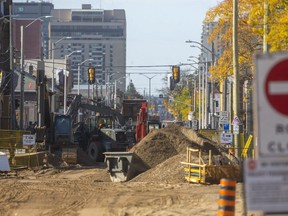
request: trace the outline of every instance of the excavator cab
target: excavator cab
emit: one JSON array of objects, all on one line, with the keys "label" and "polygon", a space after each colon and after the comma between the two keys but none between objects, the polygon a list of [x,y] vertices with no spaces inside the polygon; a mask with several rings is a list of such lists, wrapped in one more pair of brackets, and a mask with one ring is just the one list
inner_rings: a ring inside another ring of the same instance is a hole
[{"label": "excavator cab", "polygon": [[153,130],[156,129],[160,129],[161,127],[161,122],[159,121],[148,121],[148,133]]}]

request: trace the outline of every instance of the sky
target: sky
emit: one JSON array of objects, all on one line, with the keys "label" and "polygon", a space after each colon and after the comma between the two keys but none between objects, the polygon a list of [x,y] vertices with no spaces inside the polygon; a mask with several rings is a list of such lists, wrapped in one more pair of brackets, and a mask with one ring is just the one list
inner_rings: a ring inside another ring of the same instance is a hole
[{"label": "sky", "polygon": [[[166,86],[162,79],[166,75],[163,73],[172,72],[168,65],[176,65],[180,63],[188,63],[187,58],[192,55],[197,56],[201,50],[192,47],[184,41],[191,40],[200,42],[202,29],[202,25],[206,12],[211,8],[216,6],[221,0],[50,0],[54,5],[54,9],[81,9],[81,4],[91,4],[93,9],[124,9],[126,13],[127,31],[127,50],[126,57],[127,73],[131,73],[125,82],[129,83],[129,78],[133,82],[138,92],[142,94],[144,93],[149,94],[149,80],[151,85],[151,94],[156,95],[160,93],[156,90]],[[130,66],[159,66],[157,67],[128,67]],[[134,73],[145,72],[147,77]],[[154,74],[146,74],[153,72],[159,74],[154,77]],[[166,67],[158,67],[163,65]],[[21,0],[14,1],[20,2]]]}]

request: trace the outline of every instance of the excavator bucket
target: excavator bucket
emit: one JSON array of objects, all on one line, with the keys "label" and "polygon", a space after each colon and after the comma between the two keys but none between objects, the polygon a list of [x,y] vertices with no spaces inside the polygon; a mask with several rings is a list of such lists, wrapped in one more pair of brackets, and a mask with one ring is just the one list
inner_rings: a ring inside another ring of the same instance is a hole
[{"label": "excavator bucket", "polygon": [[129,152],[106,152],[104,153],[105,157],[105,160],[107,164],[108,171],[110,175],[110,178],[112,182],[123,182],[131,180],[133,178],[139,174],[147,170],[148,170],[148,168],[143,162],[136,154]]}]

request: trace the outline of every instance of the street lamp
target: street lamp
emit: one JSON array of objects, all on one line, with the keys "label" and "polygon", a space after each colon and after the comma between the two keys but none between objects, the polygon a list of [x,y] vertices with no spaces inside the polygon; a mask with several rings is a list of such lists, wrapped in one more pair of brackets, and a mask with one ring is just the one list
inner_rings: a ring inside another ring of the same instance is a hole
[{"label": "street lamp", "polygon": [[[212,54],[212,62],[214,59],[214,55],[216,55],[214,51],[214,47],[213,49],[214,44],[212,41],[212,50],[211,50],[205,46],[201,43],[196,41],[189,40],[184,42],[188,43],[192,43],[197,44],[202,48],[206,50]],[[192,45],[191,47],[196,47]]]},{"label": "street lamp", "polygon": [[[191,47],[195,47],[199,49],[203,52],[207,53],[207,50],[210,54],[211,52],[211,57],[212,65],[215,65],[215,55],[218,59],[220,57],[214,53],[214,44],[212,41],[212,50],[211,50],[205,46],[203,44],[196,41],[194,41],[188,40],[190,41],[186,41],[186,43],[193,43],[198,45],[200,46],[192,45],[191,46]],[[215,122],[215,116],[214,118],[215,110],[215,106],[214,101],[215,103],[214,97],[215,99],[215,93],[214,84],[215,83],[211,82],[212,101],[212,107],[211,114],[212,112],[211,119],[211,126],[213,130],[214,128],[216,123]],[[204,77],[205,80],[205,85],[208,86],[207,76],[208,74],[207,67],[208,69],[207,59],[206,62],[206,77]],[[206,125],[207,123],[207,111],[205,108],[204,121]],[[206,93],[205,94],[206,98],[208,95],[207,94],[207,88],[205,88]],[[207,102],[207,98],[205,100],[206,104]],[[207,107],[207,104],[204,106]],[[204,74],[202,75],[204,76]]]},{"label": "street lamp", "polygon": [[157,74],[151,77],[148,77],[148,76],[144,74],[139,74],[142,75],[149,79],[149,103],[151,103],[151,81],[156,75],[157,77]]},{"label": "street lamp", "polygon": [[54,50],[56,45],[63,40],[68,39],[72,39],[72,37],[71,37],[65,36],[67,37],[63,37],[58,40],[57,41],[52,43],[52,90],[51,105],[51,112],[54,112],[55,110],[55,103],[54,88],[54,84],[55,74],[54,69],[55,71],[54,66]]},{"label": "street lamp", "polygon": [[[66,67],[63,71],[64,77],[64,106],[63,104],[64,108],[64,115],[66,114],[67,102],[67,77],[65,76],[69,76],[65,73],[67,72],[66,69]],[[81,50],[78,50],[74,51],[67,55],[65,55],[65,62],[67,68],[67,61],[70,56],[75,53],[81,53]]]},{"label": "street lamp", "polygon": [[78,92],[77,92],[79,96],[80,94],[80,66],[86,62],[89,61],[93,61],[93,59],[85,59],[87,60],[82,61],[84,62],[78,63],[78,79],[77,77],[78,81]]},{"label": "street lamp", "polygon": [[[202,73],[200,77],[200,71],[198,76],[199,88],[199,128],[206,128],[208,123],[207,122],[208,118],[207,117],[208,108],[207,104],[209,100],[208,99],[208,82],[207,78],[208,74],[207,67],[208,69],[207,60],[209,58],[205,58],[203,65],[203,67],[205,62],[205,72],[203,69],[204,67],[201,68]],[[208,52],[203,49],[201,45],[201,47],[193,45],[189,46],[191,47],[195,47],[199,49],[208,55]],[[196,42],[194,43],[202,45],[201,43]],[[188,41],[189,43],[193,41]],[[200,114],[201,112],[201,116],[200,118]],[[202,99],[202,104],[201,102]],[[202,85],[202,89],[201,87]]]},{"label": "street lamp", "polygon": [[21,63],[20,67],[21,69],[21,76],[20,93],[20,129],[23,129],[23,123],[24,105],[24,29],[28,28],[30,26],[37,21],[42,19],[43,18],[49,18],[53,16],[40,16],[32,21],[24,27],[25,26],[21,25],[20,30],[20,41]]},{"label": "street lamp", "polygon": [[117,82],[124,78],[126,78],[126,74],[125,76],[123,76],[117,79],[116,78],[114,82],[115,82],[114,86],[115,84],[114,91],[114,108],[116,111],[117,107]]}]

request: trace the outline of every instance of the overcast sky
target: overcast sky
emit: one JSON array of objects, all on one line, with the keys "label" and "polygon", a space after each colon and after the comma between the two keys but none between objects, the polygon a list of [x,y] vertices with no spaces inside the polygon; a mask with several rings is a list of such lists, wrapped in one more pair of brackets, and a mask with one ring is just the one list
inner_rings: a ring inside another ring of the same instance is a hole
[{"label": "overcast sky", "polygon": [[[80,9],[82,4],[91,4],[93,9],[123,9],[126,11],[127,29],[127,66],[173,65],[187,62],[187,58],[191,55],[199,55],[199,49],[190,47],[185,41],[190,40],[200,41],[203,20],[207,11],[212,7],[216,6],[220,0],[53,0],[54,8],[57,9],[63,8],[68,9]],[[145,90],[147,93],[149,89],[149,79],[141,75],[135,75],[131,74],[130,77],[135,85],[136,89],[141,93]],[[127,67],[127,72],[149,72],[153,71],[166,72],[170,71],[169,67],[149,68],[131,68]],[[158,75],[151,79],[151,84],[152,94],[158,95],[156,89],[160,88],[164,85],[161,79],[164,75]],[[154,74],[146,74],[151,78]],[[20,2],[20,0],[14,0],[14,2]]]}]

